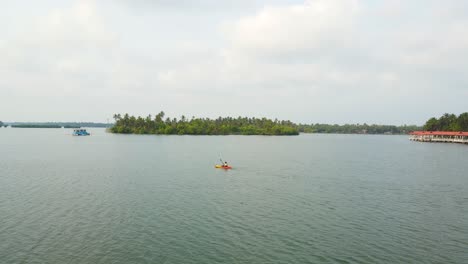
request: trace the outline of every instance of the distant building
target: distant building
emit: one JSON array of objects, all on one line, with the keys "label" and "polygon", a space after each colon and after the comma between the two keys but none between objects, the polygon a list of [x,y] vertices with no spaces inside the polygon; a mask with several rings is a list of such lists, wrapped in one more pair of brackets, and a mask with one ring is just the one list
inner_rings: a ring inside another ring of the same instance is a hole
[{"label": "distant building", "polygon": [[410,133],[410,140],[416,141],[427,142],[435,142],[456,143],[461,143],[468,144],[468,132],[461,132],[439,131],[415,131]]}]

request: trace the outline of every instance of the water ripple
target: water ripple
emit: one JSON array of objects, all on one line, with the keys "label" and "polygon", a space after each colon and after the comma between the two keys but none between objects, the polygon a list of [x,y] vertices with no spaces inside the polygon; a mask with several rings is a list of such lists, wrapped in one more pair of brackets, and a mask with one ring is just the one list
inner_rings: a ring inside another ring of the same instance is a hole
[{"label": "water ripple", "polygon": [[[165,137],[108,135],[99,130],[95,131],[96,136],[78,140],[46,129],[39,142],[26,131],[0,130],[0,197],[0,262],[11,263],[401,263],[462,263],[467,261],[468,233],[468,179],[461,173],[468,170],[467,149],[449,145],[413,145],[404,137],[363,137],[336,135],[307,135],[293,138],[259,137]],[[214,170],[212,166],[221,151],[238,167],[231,171]],[[435,153],[445,148],[443,158]]]}]

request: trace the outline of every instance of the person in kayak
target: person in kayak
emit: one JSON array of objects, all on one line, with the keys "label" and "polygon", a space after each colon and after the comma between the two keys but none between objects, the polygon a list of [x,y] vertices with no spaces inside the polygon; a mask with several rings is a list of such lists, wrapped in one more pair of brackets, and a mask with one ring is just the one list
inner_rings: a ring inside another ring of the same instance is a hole
[{"label": "person in kayak", "polygon": [[223,165],[223,167],[229,167],[228,163],[227,162],[226,160]]}]

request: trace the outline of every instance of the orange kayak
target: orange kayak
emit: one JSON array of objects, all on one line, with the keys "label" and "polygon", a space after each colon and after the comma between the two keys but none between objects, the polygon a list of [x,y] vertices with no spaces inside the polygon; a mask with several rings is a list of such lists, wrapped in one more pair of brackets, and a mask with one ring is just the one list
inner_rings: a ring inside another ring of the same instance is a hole
[{"label": "orange kayak", "polygon": [[216,165],[215,164],[215,168],[226,169],[232,169],[232,167],[230,166]]}]

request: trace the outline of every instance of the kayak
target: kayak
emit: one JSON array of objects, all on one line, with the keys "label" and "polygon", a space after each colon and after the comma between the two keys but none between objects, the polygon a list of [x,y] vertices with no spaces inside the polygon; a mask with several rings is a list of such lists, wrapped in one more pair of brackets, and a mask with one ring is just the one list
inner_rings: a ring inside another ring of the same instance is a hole
[{"label": "kayak", "polygon": [[232,167],[230,166],[216,165],[215,164],[215,168],[228,169],[232,169]]}]

